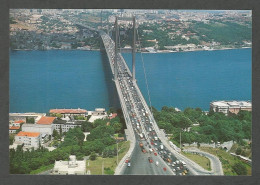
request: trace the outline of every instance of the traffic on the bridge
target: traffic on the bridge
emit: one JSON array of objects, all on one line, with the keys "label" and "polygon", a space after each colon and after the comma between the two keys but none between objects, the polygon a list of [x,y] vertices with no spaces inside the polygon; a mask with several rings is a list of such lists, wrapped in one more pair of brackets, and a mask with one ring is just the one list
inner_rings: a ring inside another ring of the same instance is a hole
[{"label": "traffic on the bridge", "polygon": [[[123,99],[121,103],[125,103],[131,122],[133,130],[134,129],[136,140],[137,141],[143,156],[144,154],[147,158],[146,162],[156,166],[157,168],[161,168],[162,171],[166,171],[169,169],[172,171],[171,174],[176,175],[189,175],[189,170],[187,167],[185,162],[177,159],[162,143],[155,130],[153,124],[151,117],[142,102],[140,98],[136,88],[136,84],[133,80],[126,63],[122,57],[119,54],[117,57],[117,79],[119,83],[121,91],[123,95]],[[112,66],[114,65],[115,57],[114,47],[114,43],[108,35],[102,34],[104,42],[108,44],[106,47],[108,54],[111,58]],[[131,163],[133,159],[128,158],[125,163],[128,167],[128,169],[132,167]],[[159,158],[164,159],[159,161]],[[167,164],[168,168],[166,168]]]}]

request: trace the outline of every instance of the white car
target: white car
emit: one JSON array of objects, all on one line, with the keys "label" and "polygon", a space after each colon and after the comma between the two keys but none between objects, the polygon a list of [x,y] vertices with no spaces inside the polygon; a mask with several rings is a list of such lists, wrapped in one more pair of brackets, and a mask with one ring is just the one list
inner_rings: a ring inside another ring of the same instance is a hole
[{"label": "white car", "polygon": [[159,164],[158,160],[157,162],[156,160],[156,166],[160,165]]}]

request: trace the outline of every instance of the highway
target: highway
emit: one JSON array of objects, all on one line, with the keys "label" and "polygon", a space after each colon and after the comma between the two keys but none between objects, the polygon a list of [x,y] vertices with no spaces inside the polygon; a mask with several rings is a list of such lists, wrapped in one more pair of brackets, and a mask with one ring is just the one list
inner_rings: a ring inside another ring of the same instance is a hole
[{"label": "highway", "polygon": [[[130,149],[120,162],[117,167],[115,174],[130,174],[137,175],[142,174],[151,175],[155,174],[176,175],[220,175],[222,172],[212,171],[207,171],[193,161],[182,155],[171,146],[170,145],[168,140],[159,128],[135,80],[133,80],[131,71],[129,69],[124,59],[119,52],[115,57],[115,43],[105,32],[92,29],[94,31],[98,31],[102,39],[109,61],[112,72],[114,76],[114,80],[119,97],[126,124],[129,131]],[[152,162],[148,161],[148,157],[152,157]],[[131,161],[128,163],[123,162],[127,159]],[[114,63],[115,59],[117,59],[117,63]],[[158,165],[154,164],[158,160]],[[88,26],[78,24],[82,26],[86,27]]]},{"label": "highway", "polygon": [[[140,99],[138,91],[136,82],[132,80],[131,73],[122,56],[119,53],[117,60],[117,79],[114,79],[119,94],[122,94],[122,98],[120,100],[122,107],[128,109],[124,111],[130,119],[127,125],[131,124],[134,131],[134,136],[136,139],[135,147],[135,151],[130,158],[130,162],[131,166],[126,168],[124,174],[153,174],[184,175],[189,174],[188,170],[185,166],[185,164],[178,160],[175,156],[171,154],[169,150],[163,146],[153,126],[153,121],[150,117],[148,113],[147,109],[144,105],[145,102]],[[100,33],[102,38],[105,46],[110,63],[113,74],[115,73],[114,64],[115,56],[114,47],[114,43],[108,35]],[[149,163],[148,157],[153,160]],[[142,144],[142,147],[139,145]]]}]

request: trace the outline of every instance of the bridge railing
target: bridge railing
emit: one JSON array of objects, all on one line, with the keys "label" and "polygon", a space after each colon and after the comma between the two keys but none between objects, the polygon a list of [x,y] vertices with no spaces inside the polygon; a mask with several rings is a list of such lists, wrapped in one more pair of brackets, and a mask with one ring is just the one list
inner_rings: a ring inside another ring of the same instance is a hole
[{"label": "bridge railing", "polygon": [[[130,147],[128,151],[125,155],[120,161],[115,170],[115,175],[119,175],[123,173],[124,172],[127,165],[126,166],[125,162],[127,158],[131,158],[136,148],[136,140],[130,117],[125,104],[122,92],[120,88],[120,86],[117,80],[115,80],[115,83],[116,87],[119,97],[120,102],[125,120],[129,133]],[[114,75],[114,66],[112,60],[113,60],[111,55],[115,54],[113,50],[109,51],[114,46],[113,41],[110,37],[108,38],[107,35],[103,34],[102,33],[101,37],[104,43],[105,49],[106,49],[112,72]],[[109,39],[107,40],[111,43],[105,43],[105,39]],[[120,59],[124,59],[123,58],[120,53],[119,55]]]}]

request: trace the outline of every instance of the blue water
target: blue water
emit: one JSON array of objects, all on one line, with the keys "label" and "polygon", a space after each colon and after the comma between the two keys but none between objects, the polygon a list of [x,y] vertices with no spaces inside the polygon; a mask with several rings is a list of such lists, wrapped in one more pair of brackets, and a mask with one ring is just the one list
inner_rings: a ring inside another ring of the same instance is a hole
[{"label": "blue water", "polygon": [[[52,51],[19,51],[11,52],[10,57],[10,112],[47,112],[52,108],[84,108],[88,110],[92,110],[97,107],[104,107],[107,109],[112,106],[118,106],[118,97],[113,82],[109,66],[105,56],[97,51],[70,51],[54,50]],[[214,100],[251,100],[251,49],[239,49],[235,50],[209,51],[174,53],[148,54],[143,54],[144,61],[150,93],[152,105],[158,109],[165,105],[177,107],[183,110],[185,107],[200,107],[204,110],[208,110],[210,102]],[[140,53],[136,56],[136,65],[138,84],[144,96],[148,100],[147,92],[142,65]],[[127,63],[131,66],[131,53],[122,54],[126,59]]]}]

